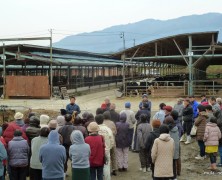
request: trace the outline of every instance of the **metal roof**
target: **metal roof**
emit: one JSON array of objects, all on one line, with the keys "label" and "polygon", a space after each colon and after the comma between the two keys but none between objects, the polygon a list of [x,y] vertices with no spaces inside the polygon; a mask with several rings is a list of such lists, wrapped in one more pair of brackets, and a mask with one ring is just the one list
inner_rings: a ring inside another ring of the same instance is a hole
[{"label": "metal roof", "polygon": [[[209,32],[202,32],[188,33],[171,36],[150,41],[125,50],[111,55],[111,57],[117,59],[121,59],[121,55],[125,53],[126,60],[141,61],[146,62],[155,62],[171,64],[182,65],[186,66],[186,62],[184,61],[184,57],[187,58],[189,57],[187,53],[188,53],[189,44],[188,37],[191,36],[192,38],[192,44],[193,48],[192,50],[194,55],[193,57],[194,61],[202,57],[202,56],[206,59],[210,60],[214,59],[214,61],[207,61],[208,63],[213,64],[217,63],[222,64],[222,62],[217,60],[222,56],[221,50],[217,44],[218,37],[219,31],[211,31]],[[183,55],[180,55],[182,51]]]}]

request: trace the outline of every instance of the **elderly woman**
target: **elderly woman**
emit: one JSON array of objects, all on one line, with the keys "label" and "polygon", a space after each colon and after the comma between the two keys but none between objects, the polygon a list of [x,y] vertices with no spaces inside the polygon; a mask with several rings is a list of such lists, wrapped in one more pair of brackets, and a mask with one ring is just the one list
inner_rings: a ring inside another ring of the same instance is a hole
[{"label": "elderly woman", "polygon": [[216,98],[216,102],[220,105],[220,109],[222,110],[222,99],[220,98]]},{"label": "elderly woman", "polygon": [[71,137],[72,145],[70,146],[69,153],[70,158],[72,161],[72,180],[89,180],[90,178],[90,165],[89,161],[90,153],[90,147],[89,145],[85,143],[82,132],[78,130],[76,130],[72,132]]}]

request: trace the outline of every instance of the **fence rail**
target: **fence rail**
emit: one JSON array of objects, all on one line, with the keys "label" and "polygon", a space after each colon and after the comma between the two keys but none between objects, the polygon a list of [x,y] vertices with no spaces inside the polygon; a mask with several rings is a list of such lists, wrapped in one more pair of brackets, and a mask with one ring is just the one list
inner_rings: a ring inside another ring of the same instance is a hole
[{"label": "fence rail", "polygon": [[[162,81],[154,82],[156,81],[151,82],[147,81],[148,82],[136,82],[139,84],[137,85],[134,83],[132,86],[132,82],[127,82],[126,85],[126,93],[125,91],[126,96],[138,96],[145,93],[149,94],[153,97],[183,97],[188,96],[189,85],[189,81]],[[222,84],[220,84],[216,81],[206,80],[198,80],[200,81],[195,80],[194,82],[193,80],[193,94],[196,96],[200,96],[201,94],[205,94],[208,96],[221,96],[222,94]]]}]

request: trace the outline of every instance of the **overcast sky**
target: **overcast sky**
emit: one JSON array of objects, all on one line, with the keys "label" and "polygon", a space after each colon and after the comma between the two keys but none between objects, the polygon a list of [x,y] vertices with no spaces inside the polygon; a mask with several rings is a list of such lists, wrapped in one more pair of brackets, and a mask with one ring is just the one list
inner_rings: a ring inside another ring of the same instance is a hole
[{"label": "overcast sky", "polygon": [[48,29],[52,28],[55,33],[62,33],[64,35],[55,34],[53,36],[53,41],[55,42],[64,37],[65,34],[75,34],[83,32],[89,32],[106,28],[115,25],[131,23],[150,18],[165,20],[187,15],[198,14],[202,14],[210,12],[217,12],[222,13],[222,0],[0,0],[0,5],[1,9],[0,12],[1,16],[0,27],[0,38],[32,36],[33,35],[49,35]]}]

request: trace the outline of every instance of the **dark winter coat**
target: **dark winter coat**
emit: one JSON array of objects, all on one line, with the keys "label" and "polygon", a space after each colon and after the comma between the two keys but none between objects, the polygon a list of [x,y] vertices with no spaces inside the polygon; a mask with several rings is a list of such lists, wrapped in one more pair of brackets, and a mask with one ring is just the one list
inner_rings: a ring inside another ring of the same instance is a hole
[{"label": "dark winter coat", "polygon": [[203,141],[205,130],[207,122],[206,121],[208,117],[206,112],[200,112],[198,117],[196,118],[195,123],[194,123],[197,128],[197,132],[196,137],[197,140]]},{"label": "dark winter coat", "polygon": [[59,132],[59,135],[60,133],[63,139],[63,145],[66,147],[68,147],[72,145],[70,138],[71,134],[75,128],[72,124],[71,122],[66,122],[66,124],[62,127],[60,128],[58,132]]},{"label": "dark winter coat", "polygon": [[147,139],[146,144],[146,148],[148,152],[148,162],[152,162],[151,153],[151,152],[155,139],[159,137],[160,136],[160,132],[158,128],[154,128],[153,131],[151,131]]},{"label": "dark winter coat", "polygon": [[183,128],[180,120],[178,119],[174,121],[178,129],[179,137],[181,137],[183,133]]},{"label": "dark winter coat", "polygon": [[184,107],[182,115],[182,120],[185,122],[192,122],[193,118],[193,109],[191,105],[187,105],[189,106]]},{"label": "dark winter coat", "polygon": [[143,149],[145,149],[145,145],[149,135],[150,135],[150,133],[152,130],[151,125],[148,123],[142,123],[138,126],[137,131],[137,139],[136,146],[136,150],[139,151]]},{"label": "dark winter coat", "polygon": [[[136,113],[135,117],[138,122],[140,121],[140,118],[141,114],[146,114],[148,118],[147,121],[149,124],[150,120],[151,114],[149,110],[147,109],[142,109],[140,110]],[[137,124],[138,124],[138,123],[137,122]]]},{"label": "dark winter coat", "polygon": [[116,147],[119,148],[125,148],[130,146],[130,142],[128,137],[129,125],[126,121],[119,120],[121,121],[116,123],[117,132],[115,140],[116,140]]},{"label": "dark winter coat", "polygon": [[111,119],[109,119],[115,123],[119,122],[119,118],[120,116],[115,110],[111,109],[112,110],[109,110],[111,117]]},{"label": "dark winter coat", "polygon": [[34,120],[30,120],[30,125],[26,130],[26,134],[28,138],[30,143],[31,143],[31,140],[36,137],[39,136],[40,132],[40,121],[39,121],[35,119]]},{"label": "dark winter coat", "polygon": [[18,137],[14,137],[10,142],[9,140],[8,146],[9,164],[10,166],[15,167],[24,167],[28,165],[28,161],[29,153],[30,149],[27,141],[20,136]]}]

